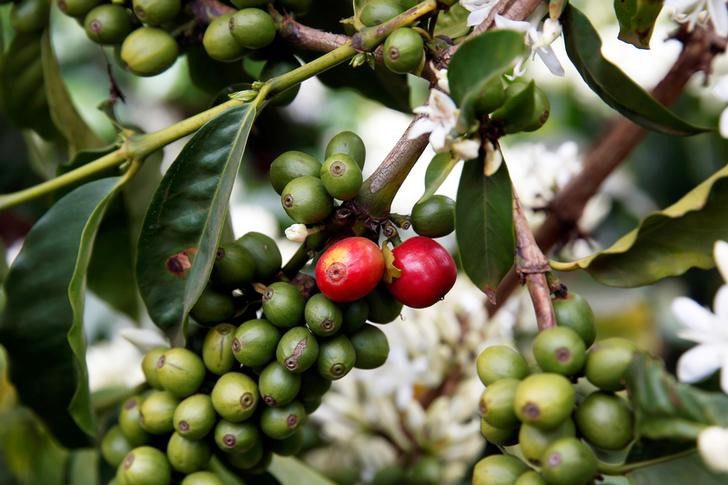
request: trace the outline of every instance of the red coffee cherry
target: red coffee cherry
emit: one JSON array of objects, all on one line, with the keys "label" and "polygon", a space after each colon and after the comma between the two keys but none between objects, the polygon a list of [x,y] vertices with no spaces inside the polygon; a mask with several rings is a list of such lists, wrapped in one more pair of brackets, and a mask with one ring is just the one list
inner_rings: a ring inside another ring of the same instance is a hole
[{"label": "red coffee cherry", "polygon": [[321,256],[316,265],[315,276],[317,284],[322,293],[331,300],[337,302],[352,302],[365,296],[375,288],[384,274],[385,266],[383,254],[377,244],[363,237],[349,237],[332,244]]},{"label": "red coffee cherry", "polygon": [[388,287],[389,291],[402,303],[413,308],[423,308],[431,306],[439,300],[451,289],[455,282],[457,274],[457,268],[454,260],[447,250],[434,240],[423,236],[416,236],[408,240],[393,249],[394,261],[394,266],[402,270],[401,276],[395,279]]}]

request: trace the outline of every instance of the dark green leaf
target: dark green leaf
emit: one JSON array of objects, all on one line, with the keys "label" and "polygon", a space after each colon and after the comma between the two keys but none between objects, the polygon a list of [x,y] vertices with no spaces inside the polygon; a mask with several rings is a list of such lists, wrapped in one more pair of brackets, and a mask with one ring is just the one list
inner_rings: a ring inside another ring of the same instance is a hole
[{"label": "dark green leaf", "polygon": [[491,176],[484,176],[483,160],[473,160],[465,162],[461,176],[456,199],[456,216],[455,221],[456,237],[463,269],[473,282],[493,301],[496,286],[512,266],[514,261],[515,241],[512,208],[512,188],[506,164],[502,163],[499,169]]},{"label": "dark green leaf", "polygon": [[223,227],[229,198],[256,113],[254,106],[249,105],[226,112],[204,125],[187,144],[163,178],[147,211],[139,241],[139,252],[136,271],[141,293],[151,317],[160,328],[174,332],[180,329],[207,282]]},{"label": "dark green leaf", "polygon": [[714,130],[712,128],[699,127],[688,123],[658,102],[615,65],[601,55],[601,40],[598,34],[585,15],[570,4],[562,14],[563,32],[567,54],[586,83],[604,102],[634,122],[647,129],[678,136],[687,136]]},{"label": "dark green leaf", "polygon": [[[61,199],[38,221],[28,234],[21,250],[11,268],[6,281],[7,306],[0,322],[0,339],[8,351],[11,378],[23,403],[35,411],[62,444],[71,447],[88,445],[96,432],[95,419],[91,409],[85,355],[85,338],[83,332],[83,310],[86,274],[97,229],[109,203],[126,179],[115,177],[94,181],[78,188]],[[42,297],[42,304],[38,304],[38,297]]]},{"label": "dark green leaf", "polygon": [[435,154],[428,167],[425,174],[425,192],[421,199],[422,201],[433,195],[446,179],[452,170],[459,161],[457,158],[454,158],[448,153]]},{"label": "dark green leaf", "polygon": [[274,454],[269,470],[272,475],[283,485],[298,485],[304,483],[308,485],[333,485],[333,482],[322,476],[321,474],[294,457],[282,457]]},{"label": "dark green leaf", "polygon": [[728,475],[715,473],[709,470],[696,452],[687,456],[649,466],[639,468],[626,474],[632,485],[679,484],[716,485],[725,484],[728,479]]},{"label": "dark green leaf", "polygon": [[728,167],[724,167],[691,191],[676,203],[662,211],[648,215],[638,227],[621,238],[610,247],[590,256],[571,262],[552,262],[552,267],[557,270],[585,269],[598,281],[608,286],[632,287],[650,284],[665,277],[679,275],[693,267],[705,269],[715,266],[712,254],[714,240],[728,240],[728,220],[725,216],[728,205]]},{"label": "dark green leaf", "polygon": [[620,27],[619,39],[642,49],[649,49],[649,44],[655,23],[664,3],[663,0],[614,0],[614,8]]}]

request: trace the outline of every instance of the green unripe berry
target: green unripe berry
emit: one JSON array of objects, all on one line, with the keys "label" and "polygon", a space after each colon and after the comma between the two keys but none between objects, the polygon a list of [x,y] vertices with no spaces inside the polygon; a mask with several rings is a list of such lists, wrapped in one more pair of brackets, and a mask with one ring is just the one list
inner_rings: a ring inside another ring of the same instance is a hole
[{"label": "green unripe berry", "polygon": [[368,319],[369,311],[369,306],[366,300],[362,299],[343,305],[342,311],[343,313],[343,321],[342,330],[344,333],[351,334],[362,328]]},{"label": "green unripe berry", "polygon": [[252,447],[245,451],[228,454],[228,463],[235,468],[243,470],[250,470],[261,462],[265,457],[265,451],[260,440],[257,440]]},{"label": "green unripe berry", "polygon": [[208,434],[215,424],[217,416],[213,407],[210,396],[206,394],[195,394],[183,400],[176,408],[173,415],[173,422],[174,428],[179,435],[191,440],[197,440],[202,438]]},{"label": "green unripe berry", "polygon": [[58,8],[65,14],[72,17],[84,17],[89,11],[100,3],[100,0],[58,0]]},{"label": "green unripe berry", "polygon": [[212,274],[212,280],[217,284],[225,288],[240,288],[253,282],[255,277],[256,264],[254,259],[250,252],[238,244],[230,243],[219,247],[217,251]]},{"label": "green unripe berry", "polygon": [[336,154],[327,158],[322,165],[320,172],[320,178],[327,192],[333,197],[340,200],[350,200],[357,196],[363,180],[361,169],[355,160],[347,155],[343,154]]},{"label": "green unripe berry", "polygon": [[478,461],[474,467],[472,485],[512,485],[519,476],[525,472],[528,468],[525,464],[515,457],[508,455],[492,455]]},{"label": "green unripe berry", "polygon": [[304,327],[299,326],[289,330],[281,337],[276,350],[276,357],[279,363],[291,372],[298,373],[304,372],[316,363],[319,352],[319,345],[315,337]]},{"label": "green unripe berry", "polygon": [[454,229],[455,203],[453,199],[443,195],[434,195],[414,205],[411,215],[412,228],[417,234],[432,238],[436,238],[445,236],[451,233]]},{"label": "green unripe berry", "polygon": [[596,331],[594,314],[589,304],[581,295],[571,292],[570,291],[565,299],[553,299],[553,305],[558,326],[567,327],[575,331],[582,339],[587,347],[592,345],[596,337]]},{"label": "green unripe berry", "polygon": [[231,370],[235,362],[232,349],[232,344],[236,327],[230,324],[223,323],[217,325],[209,330],[204,339],[202,349],[202,357],[204,364],[208,371],[216,375],[221,375]]},{"label": "green unripe berry", "polygon": [[175,18],[180,11],[181,7],[181,0],[132,0],[133,11],[137,18],[145,24],[152,26],[158,26]]},{"label": "green unripe berry", "polygon": [[361,170],[363,169],[366,157],[366,149],[363,141],[356,133],[349,131],[342,131],[335,135],[328,143],[325,149],[325,159],[337,154],[342,154],[347,155],[356,161]]},{"label": "green unripe berry", "polygon": [[296,455],[302,451],[304,443],[304,433],[302,428],[300,428],[290,436],[282,440],[270,440],[267,444],[268,448],[274,453],[281,456],[291,456]]},{"label": "green unripe berry", "polygon": [[270,15],[266,12],[257,8],[245,8],[234,13],[229,21],[229,27],[233,37],[237,40],[240,45],[247,49],[259,49],[268,45],[274,40],[276,33],[276,29],[273,21]]},{"label": "green unripe berry", "polygon": [[591,483],[597,472],[597,460],[593,452],[586,444],[575,438],[563,438],[551,444],[543,456],[541,474],[549,484],[558,485],[584,485]]},{"label": "green unripe berry", "polygon": [[22,33],[27,33],[40,32],[47,26],[49,21],[50,3],[48,0],[21,0],[13,5],[10,14],[10,19],[12,28],[15,32]]},{"label": "green unripe berry", "polygon": [[557,326],[541,331],[534,340],[533,349],[535,360],[543,371],[556,373],[567,376],[572,376],[582,371],[586,358],[586,349],[583,341],[577,333],[569,328]]},{"label": "green unripe berry", "polygon": [[300,323],[304,317],[305,300],[301,294],[295,286],[286,282],[277,282],[268,286],[262,297],[262,309],[267,320],[274,325],[281,328],[290,328]]},{"label": "green unripe berry", "polygon": [[236,360],[245,366],[256,367],[264,365],[274,358],[278,343],[281,338],[281,332],[267,320],[257,319],[244,322],[235,332],[232,342],[231,349]]},{"label": "green unripe berry", "polygon": [[519,379],[525,378],[528,374],[528,366],[525,360],[521,354],[512,348],[502,345],[496,345],[485,348],[479,355],[476,362],[477,372],[484,385],[488,386],[500,379],[508,378]]},{"label": "green unripe berry", "polygon": [[369,0],[362,8],[359,14],[359,19],[364,25],[369,27],[380,24],[395,17],[404,11],[404,10],[398,3],[391,0]]},{"label": "green unripe berry", "polygon": [[624,376],[630,364],[637,349],[634,343],[624,338],[615,337],[599,341],[592,346],[587,354],[585,369],[585,375],[592,384],[605,391],[617,391],[624,388]]},{"label": "green unripe berry", "polygon": [[502,428],[508,428],[515,427],[519,421],[514,410],[514,403],[516,390],[521,381],[514,379],[506,378],[508,379],[501,379],[488,386],[483,393],[480,402],[480,410],[481,414],[486,421],[495,426]]},{"label": "green unripe berry", "polygon": [[369,309],[368,320],[374,323],[385,324],[391,322],[399,316],[402,310],[403,304],[396,299],[384,286],[380,284],[369,294],[365,298]]},{"label": "green unripe berry", "polygon": [[553,429],[567,419],[573,409],[575,400],[575,392],[570,382],[561,375],[549,373],[535,374],[527,377],[517,386],[514,404],[516,414],[522,423],[526,423],[544,429]]},{"label": "green unripe berry", "polygon": [[157,373],[162,387],[176,396],[182,398],[189,396],[195,393],[202,383],[205,376],[206,370],[203,361],[198,355],[191,351],[183,348],[173,348],[168,350],[157,360]]},{"label": "green unripe berry", "polygon": [[311,176],[303,176],[295,179],[288,183],[281,194],[281,201],[284,209],[289,216],[296,222],[306,224],[313,224],[323,221],[333,211],[333,200],[319,178]]},{"label": "green unripe berry", "polygon": [[506,88],[506,100],[504,104],[492,113],[491,118],[501,124],[505,133],[515,133],[521,131],[535,131],[547,121],[550,110],[548,99],[540,89],[536,87],[534,82],[515,81]]},{"label": "green unripe berry", "polygon": [[211,457],[211,449],[205,440],[195,440],[189,439],[175,432],[170,438],[167,447],[167,457],[173,469],[182,473],[191,473],[207,467]]},{"label": "green unripe berry", "polygon": [[602,392],[595,392],[587,396],[577,408],[575,416],[576,422],[583,437],[591,444],[596,447],[607,450],[620,450],[627,446],[634,437],[634,417],[625,400],[618,396]]},{"label": "green unripe berry", "polygon": [[339,335],[331,339],[323,341],[319,345],[319,353],[317,363],[317,368],[320,374],[326,379],[335,380],[339,379],[346,375],[354,366],[356,359],[356,352],[349,338],[343,335]]},{"label": "green unripe berry", "polygon": [[159,347],[154,349],[153,349],[146,353],[142,361],[142,370],[145,376],[145,380],[153,389],[163,389],[160,380],[159,382],[157,363],[167,349],[164,347]]},{"label": "green unripe berry", "polygon": [[330,389],[333,381],[323,378],[316,370],[312,369],[301,374],[301,387],[298,396],[298,400],[303,404],[308,415],[320,405],[322,396]]},{"label": "green unripe berry", "polygon": [[301,387],[301,375],[290,372],[277,361],[274,361],[267,365],[260,375],[258,384],[260,394],[266,405],[275,407],[285,405],[293,401]]},{"label": "green unripe berry", "polygon": [[[266,81],[272,78],[280,76],[289,72],[301,66],[300,62],[295,57],[291,56],[283,59],[272,59],[268,60],[261,71],[260,77],[262,81]],[[270,101],[273,106],[284,106],[289,104],[294,100],[300,89],[300,83],[294,86],[289,88],[273,97]]]},{"label": "green unripe berry", "polygon": [[124,40],[121,47],[121,59],[131,72],[139,76],[152,76],[162,73],[174,64],[179,51],[176,40],[166,31],[151,27],[142,27],[130,33]]},{"label": "green unripe berry", "polygon": [[118,420],[120,429],[125,437],[132,446],[138,446],[144,444],[149,438],[148,434],[143,427],[141,423],[141,414],[140,410],[142,402],[141,396],[136,396],[126,400],[121,407]]},{"label": "green unripe berry", "polygon": [[518,444],[518,427],[502,428],[496,427],[489,423],[483,418],[481,418],[481,424],[480,428],[481,434],[486,440],[488,442],[496,445],[507,446]]},{"label": "green unripe berry", "polygon": [[132,30],[133,26],[132,21],[127,9],[119,5],[111,4],[102,4],[92,9],[85,15],[84,22],[84,28],[87,36],[94,42],[103,45],[113,45],[122,43],[127,36]]},{"label": "green unripe berry", "polygon": [[218,414],[225,419],[232,422],[238,422],[243,421],[252,416],[257,406],[258,400],[258,389],[256,383],[249,376],[236,372],[229,372],[220,377],[213,388],[211,395],[213,406]]},{"label": "green unripe berry", "polygon": [[153,434],[164,434],[170,432],[174,429],[173,418],[174,412],[179,402],[175,395],[167,391],[151,391],[145,398],[140,407],[140,419],[141,427],[146,431]]},{"label": "green unripe berry", "polygon": [[343,323],[343,313],[337,304],[328,299],[325,295],[319,293],[314,295],[305,303],[304,316],[307,325],[311,332],[319,336],[326,337],[333,335],[340,329]]},{"label": "green unripe berry", "polygon": [[148,446],[143,446],[134,449],[127,454],[119,468],[120,473],[117,477],[121,476],[123,485],[168,485],[171,481],[171,470],[165,454],[155,448]]},{"label": "green unripe berry", "polygon": [[267,281],[273,278],[281,268],[282,262],[282,256],[274,240],[267,235],[257,232],[248,232],[240,238],[236,240],[236,244],[245,248],[253,257],[256,263],[256,269],[255,273],[257,281]]},{"label": "green unripe berry", "polygon": [[295,178],[307,175],[317,177],[320,175],[321,167],[321,163],[313,157],[303,152],[297,151],[287,151],[278,156],[270,165],[269,174],[270,181],[275,191],[279,194],[281,194],[286,185]]},{"label": "green unripe berry", "polygon": [[356,356],[355,367],[363,369],[373,369],[381,366],[386,362],[390,349],[387,338],[383,331],[377,327],[373,325],[366,324],[360,329],[350,335],[349,338],[356,352]]},{"label": "green unripe berry", "polygon": [[241,58],[247,52],[245,48],[237,42],[230,30],[229,24],[233,14],[227,13],[214,18],[207,27],[203,36],[202,44],[205,50],[210,57],[216,60],[226,62],[234,61]]},{"label": "green unripe berry", "polygon": [[115,468],[119,466],[125,457],[131,450],[132,446],[122,432],[120,427],[117,424],[109,429],[104,436],[101,442],[101,455],[108,464]]},{"label": "green unripe berry", "polygon": [[215,428],[214,435],[214,440],[220,450],[231,453],[241,453],[249,450],[260,443],[258,428],[250,422],[246,422],[234,423],[223,419],[219,421]]},{"label": "green unripe berry", "polygon": [[202,293],[190,312],[191,316],[201,325],[213,325],[231,319],[235,312],[234,302],[232,296],[215,291],[208,287]]},{"label": "green unripe berry", "polygon": [[392,71],[396,73],[403,74],[417,70],[424,60],[424,43],[421,36],[411,28],[403,27],[393,31],[384,42],[383,55],[385,65]]},{"label": "green unripe berry", "polygon": [[503,84],[502,77],[499,75],[494,77],[490,80],[478,86],[478,92],[474,93],[475,100],[472,108],[478,116],[490,113],[502,106],[506,99],[506,90]]},{"label": "green unripe berry", "polygon": [[442,469],[438,458],[433,456],[422,456],[409,468],[406,474],[406,479],[407,483],[415,485],[438,485],[442,483]]},{"label": "green unripe berry", "polygon": [[522,424],[518,434],[518,441],[522,452],[525,458],[536,465],[540,465],[543,454],[550,445],[561,438],[576,436],[576,429],[572,420],[568,419],[555,428],[550,430],[544,430],[528,424]]},{"label": "green unripe berry", "polygon": [[293,401],[287,405],[279,407],[264,407],[260,416],[260,427],[264,434],[273,439],[284,439],[291,436],[301,427],[305,420],[306,414],[301,402]]},{"label": "green unripe berry", "polygon": [[547,484],[543,477],[537,472],[533,470],[530,470],[519,476],[517,480],[514,483],[514,485],[547,485]]},{"label": "green unripe berry", "polygon": [[224,485],[224,483],[220,477],[213,472],[209,471],[198,471],[188,475],[182,480],[181,485]]}]

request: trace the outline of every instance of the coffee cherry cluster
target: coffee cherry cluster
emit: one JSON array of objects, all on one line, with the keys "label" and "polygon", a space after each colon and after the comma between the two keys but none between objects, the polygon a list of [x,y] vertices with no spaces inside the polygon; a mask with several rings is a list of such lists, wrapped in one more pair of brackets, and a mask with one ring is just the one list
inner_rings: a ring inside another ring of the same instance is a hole
[{"label": "coffee cherry cluster", "polygon": [[[523,355],[507,346],[494,346],[484,349],[477,361],[478,375],[486,387],[480,401],[482,434],[488,442],[501,446],[518,446],[527,463],[512,455],[491,455],[479,461],[474,470],[474,484],[531,484],[580,485],[591,483],[597,473],[597,459],[594,450],[623,450],[634,439],[634,417],[628,401],[616,393],[624,388],[624,375],[637,349],[632,342],[622,338],[611,338],[595,342],[594,314],[588,304],[581,296],[571,293],[564,299],[554,300],[558,326],[540,332],[533,342],[533,356],[540,371],[531,373]],[[574,385],[579,377],[585,377],[593,390],[584,396],[576,394]]]}]

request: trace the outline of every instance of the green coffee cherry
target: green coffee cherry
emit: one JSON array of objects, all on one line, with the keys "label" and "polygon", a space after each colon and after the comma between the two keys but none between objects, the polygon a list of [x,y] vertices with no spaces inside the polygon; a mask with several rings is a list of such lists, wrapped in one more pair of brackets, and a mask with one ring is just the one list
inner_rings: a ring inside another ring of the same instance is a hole
[{"label": "green coffee cherry", "polygon": [[343,320],[342,331],[347,334],[351,334],[362,328],[368,319],[369,311],[369,306],[366,300],[362,299],[348,304],[344,304],[342,309],[343,315]]},{"label": "green coffee cherry", "polygon": [[389,346],[387,338],[383,331],[373,325],[367,324],[349,336],[350,340],[356,352],[355,367],[363,369],[373,369],[379,367],[385,363],[389,353]]},{"label": "green coffee cherry", "polygon": [[132,0],[133,11],[137,18],[145,24],[151,26],[158,26],[175,18],[180,11],[181,7],[181,0]]},{"label": "green coffee cherry", "polygon": [[[262,81],[266,81],[274,77],[280,76],[289,72],[301,66],[300,62],[295,57],[291,56],[281,59],[272,59],[268,60],[261,71],[260,77]],[[300,89],[300,83],[274,96],[269,102],[275,106],[284,106],[289,104],[294,100]]]},{"label": "green coffee cherry", "polygon": [[231,3],[239,9],[254,7],[265,7],[271,0],[232,0]]},{"label": "green coffee cherry", "polygon": [[508,428],[515,427],[519,421],[514,410],[514,403],[516,390],[521,382],[515,379],[501,379],[488,386],[483,393],[480,402],[480,410],[483,417],[488,423],[501,428]]},{"label": "green coffee cherry", "polygon": [[291,456],[296,455],[302,451],[304,442],[304,433],[302,428],[300,428],[290,436],[282,440],[270,440],[267,444],[271,451],[281,456]]},{"label": "green coffee cherry", "polygon": [[319,352],[319,346],[315,337],[304,327],[299,326],[289,330],[281,337],[276,350],[276,357],[278,362],[291,372],[298,373],[304,372],[316,363]]},{"label": "green coffee cherry", "polygon": [[256,279],[259,281],[268,281],[274,277],[281,268],[282,262],[282,256],[274,240],[267,235],[257,232],[248,232],[236,241],[237,244],[245,248],[253,257],[256,263]]},{"label": "green coffee cherry", "polygon": [[251,253],[241,246],[234,243],[230,243],[219,247],[217,251],[212,274],[212,278],[215,283],[225,288],[240,288],[253,282],[255,278],[256,263]]},{"label": "green coffee cherry", "polygon": [[547,483],[557,485],[585,485],[592,481],[597,472],[597,460],[593,452],[587,445],[575,438],[563,438],[550,445],[543,456],[541,472]]},{"label": "green coffee cherry", "polygon": [[219,61],[228,62],[240,59],[246,53],[246,49],[236,41],[230,30],[229,24],[233,14],[227,13],[214,18],[205,31],[202,42],[205,50],[211,58]]},{"label": "green coffee cherry", "polygon": [[211,449],[205,440],[195,440],[189,439],[175,432],[169,440],[167,447],[167,457],[173,469],[182,473],[191,473],[207,467],[211,457]]},{"label": "green coffee cherry", "polygon": [[24,33],[30,33],[42,31],[48,25],[50,8],[50,2],[46,0],[22,0],[13,4],[10,15],[11,26],[15,32]]},{"label": "green coffee cherry", "polygon": [[478,461],[474,467],[472,485],[512,485],[519,476],[525,472],[528,468],[525,464],[515,457],[508,455],[492,455]]},{"label": "green coffee cherry", "polygon": [[319,353],[317,361],[317,368],[320,374],[326,379],[335,380],[339,379],[346,375],[354,366],[356,359],[356,352],[349,338],[343,335],[339,335],[331,339],[324,341],[319,344]]},{"label": "green coffee cherry", "polygon": [[100,0],[58,0],[57,4],[60,10],[65,14],[72,17],[84,17],[89,11],[100,3]]},{"label": "green coffee cherry", "polygon": [[333,200],[319,178],[311,176],[303,176],[294,179],[285,186],[281,194],[281,202],[286,213],[296,222],[306,224],[314,224],[323,221],[333,211]]},{"label": "green coffee cherry", "polygon": [[342,154],[347,155],[356,161],[360,169],[363,169],[366,157],[366,149],[363,140],[356,134],[350,131],[342,131],[331,138],[325,149],[325,159],[337,154]]},{"label": "green coffee cherry", "polygon": [[343,313],[337,304],[328,299],[325,295],[319,293],[312,296],[305,305],[304,314],[305,321],[309,329],[315,334],[319,336],[326,337],[335,334],[341,327],[343,323]]},{"label": "green coffee cherry", "polygon": [[533,343],[533,350],[536,361],[543,371],[556,373],[567,376],[572,376],[582,371],[586,358],[586,351],[584,343],[580,336],[570,328],[557,326],[544,330],[538,334]]},{"label": "green coffee cherry", "polygon": [[256,409],[258,401],[258,389],[256,383],[249,376],[235,372],[229,372],[220,377],[213,388],[211,395],[213,406],[218,414],[225,419],[232,422],[239,422],[248,419]]},{"label": "green coffee cherry", "polygon": [[355,160],[347,155],[343,154],[336,154],[327,158],[322,165],[320,172],[320,178],[327,192],[333,197],[340,200],[350,200],[357,196],[363,180],[361,169]]},{"label": "green coffee cherry", "polygon": [[399,316],[402,310],[403,304],[394,298],[390,292],[382,285],[378,285],[370,294],[365,297],[369,310],[368,320],[374,323],[384,324],[389,323]]},{"label": "green coffee cherry", "polygon": [[216,375],[221,375],[231,370],[235,362],[232,349],[232,343],[236,327],[230,324],[223,323],[217,325],[209,330],[204,339],[202,349],[202,357],[204,364],[208,371]]},{"label": "green coffee cherry", "polygon": [[294,179],[305,175],[317,177],[320,175],[321,167],[321,163],[313,157],[303,152],[297,151],[287,151],[278,156],[270,165],[269,176],[272,185],[275,191],[280,194],[288,183]]},{"label": "green coffee cherry", "polygon": [[582,339],[587,347],[592,345],[596,337],[596,331],[594,314],[589,304],[581,295],[571,292],[569,292],[566,298],[553,300],[553,305],[556,316],[557,324],[562,327],[568,327],[575,331]]},{"label": "green coffee cherry", "polygon": [[132,450],[127,454],[119,468],[120,473],[116,475],[121,478],[123,485],[168,485],[171,481],[171,469],[166,457],[163,453],[155,448],[148,446],[142,446]]},{"label": "green coffee cherry", "polygon": [[101,442],[101,454],[102,456],[108,464],[115,468],[119,466],[127,454],[132,448],[132,446],[122,432],[120,427],[117,424],[109,429],[104,436]]},{"label": "green coffee cherry", "polygon": [[278,327],[283,328],[290,328],[298,324],[302,321],[306,302],[296,287],[289,283],[283,282],[277,282],[268,286],[262,298],[262,309],[267,320]]},{"label": "green coffee cherry", "polygon": [[528,374],[528,366],[525,360],[521,354],[512,348],[502,345],[495,345],[484,349],[479,355],[476,362],[477,372],[484,385],[488,386],[500,379],[508,378],[519,379],[525,378]]},{"label": "green coffee cherry", "polygon": [[436,238],[445,236],[451,233],[454,229],[455,203],[453,199],[443,195],[434,195],[418,203],[413,207],[411,215],[412,227],[417,234],[432,238]]},{"label": "green coffee cherry", "polygon": [[174,429],[173,418],[174,412],[179,402],[175,395],[167,391],[151,391],[141,404],[140,409],[140,423],[142,428],[146,431],[153,434],[164,434],[170,432]]},{"label": "green coffee cherry", "polygon": [[93,8],[85,15],[84,22],[84,29],[89,39],[96,43],[103,45],[113,45],[122,43],[133,27],[132,21],[128,12],[125,8],[119,5],[111,4],[104,4]]},{"label": "green coffee cherry", "polygon": [[168,350],[157,360],[157,373],[162,387],[176,396],[182,398],[189,396],[196,392],[202,383],[206,371],[205,366],[201,358],[195,353],[183,348],[173,348]]},{"label": "green coffee cherry", "polygon": [[209,471],[198,471],[188,475],[182,480],[181,485],[224,485],[224,483],[220,477],[213,472]]},{"label": "green coffee cherry", "polygon": [[416,460],[408,470],[406,474],[407,483],[422,485],[438,485],[442,483],[442,469],[439,461],[436,457],[425,455]]},{"label": "green coffee cherry", "polygon": [[403,74],[416,71],[424,61],[424,43],[421,36],[413,29],[407,27],[403,27],[393,31],[386,39],[384,45],[383,54],[384,62],[388,69],[396,73]]},{"label": "green coffee cherry", "polygon": [[142,403],[142,399],[139,395],[126,400],[121,407],[118,420],[121,431],[131,446],[138,446],[143,444],[147,441],[149,437],[141,423],[141,415],[140,408]]},{"label": "green coffee cherry", "polygon": [[533,470],[530,470],[519,476],[517,480],[514,483],[514,485],[547,485],[547,484],[543,477],[537,472]]},{"label": "green coffee cherry", "polygon": [[522,131],[533,131],[539,128],[547,121],[550,110],[548,99],[532,80],[529,84],[522,81],[516,81],[506,88],[506,100],[504,104],[492,113],[491,118],[501,124],[505,133],[514,133]]},{"label": "green coffee cherry", "polygon": [[170,34],[163,30],[151,27],[141,27],[129,34],[124,40],[121,47],[121,59],[131,72],[139,76],[153,76],[163,72],[174,64],[179,51],[176,41]]},{"label": "green coffee cherry", "polygon": [[623,338],[616,337],[599,341],[592,346],[587,354],[585,369],[585,375],[591,383],[603,390],[610,391],[617,391],[624,388],[624,376],[637,349],[633,342]]},{"label": "green coffee cherry", "polygon": [[506,90],[501,76],[496,76],[487,82],[480,85],[478,93],[474,93],[475,100],[472,107],[477,115],[481,115],[490,113],[502,106],[506,99]]},{"label": "green coffee cherry", "polygon": [[482,436],[490,443],[503,446],[510,446],[518,443],[518,427],[502,428],[496,427],[489,423],[483,418],[481,421],[480,431]]},{"label": "green coffee cherry", "polygon": [[249,450],[260,443],[260,439],[258,429],[255,425],[249,422],[234,423],[223,419],[219,421],[215,428],[214,435],[214,440],[220,450],[231,453],[241,453]]},{"label": "green coffee cherry", "polygon": [[265,458],[265,452],[260,440],[257,440],[252,447],[245,451],[241,452],[231,453],[227,456],[229,464],[238,469],[247,470],[251,469],[260,463]]},{"label": "green coffee cherry", "polygon": [[208,287],[202,293],[189,314],[201,325],[213,325],[228,320],[233,317],[235,310],[233,298],[230,295],[217,292]]},{"label": "green coffee cherry", "polygon": [[264,365],[274,358],[281,335],[280,331],[267,320],[256,319],[245,322],[235,331],[232,342],[231,349],[236,360],[245,366],[255,367]]},{"label": "green coffee cherry", "polygon": [[266,12],[257,8],[244,8],[234,13],[229,21],[229,27],[233,37],[237,40],[240,45],[247,49],[259,49],[268,45],[274,40],[276,33],[276,28],[270,15]]},{"label": "green coffee cherry", "polygon": [[333,381],[326,379],[313,369],[308,371],[301,374],[301,387],[299,393],[298,398],[305,406],[307,401],[313,402],[318,399],[319,400],[331,387]]},{"label": "green coffee cherry", "polygon": [[294,401],[284,406],[278,407],[264,407],[260,416],[260,427],[264,434],[273,439],[284,439],[291,436],[301,427],[305,420],[306,414],[301,402]]},{"label": "green coffee cherry", "polygon": [[390,0],[369,0],[363,7],[359,13],[359,19],[364,25],[369,27],[380,24],[387,21],[403,12],[404,10],[397,2]]},{"label": "green coffee cherry", "polygon": [[553,429],[567,419],[573,409],[575,400],[575,392],[570,382],[562,375],[548,373],[530,375],[520,382],[516,390],[514,405],[516,414],[522,423],[530,424],[542,429]]},{"label": "green coffee cherry", "polygon": [[158,376],[157,362],[167,349],[164,347],[159,347],[154,349],[153,349],[146,353],[142,361],[142,368],[146,381],[152,388],[161,390],[162,386]]},{"label": "green coffee cherry", "polygon": [[620,450],[627,446],[634,437],[634,417],[625,400],[618,396],[602,392],[593,392],[577,408],[575,417],[579,430],[585,439],[592,445],[605,450]]},{"label": "green coffee cherry", "polygon": [[206,394],[195,394],[183,400],[176,408],[173,415],[173,425],[177,433],[186,438],[192,440],[197,440],[202,438],[208,434],[215,424],[217,416],[213,407],[210,396]]},{"label": "green coffee cherry", "polygon": [[576,429],[572,420],[569,418],[552,430],[544,430],[528,424],[522,424],[518,434],[518,443],[525,458],[536,465],[540,465],[543,454],[550,445],[561,438],[572,437],[576,436]]},{"label": "green coffee cherry", "polygon": [[260,395],[267,406],[282,406],[291,402],[297,395],[301,387],[301,375],[292,373],[276,361],[274,361],[267,365],[260,375],[258,384]]}]

